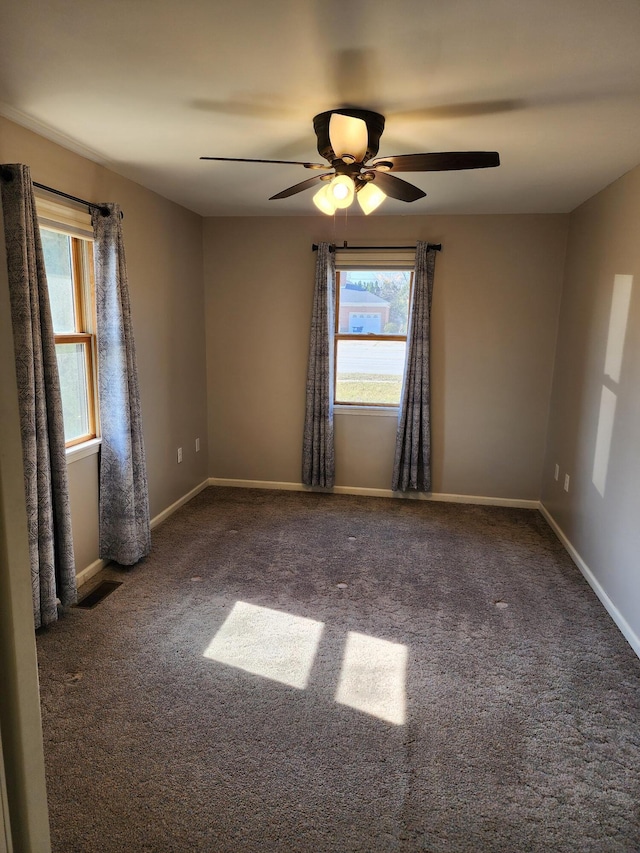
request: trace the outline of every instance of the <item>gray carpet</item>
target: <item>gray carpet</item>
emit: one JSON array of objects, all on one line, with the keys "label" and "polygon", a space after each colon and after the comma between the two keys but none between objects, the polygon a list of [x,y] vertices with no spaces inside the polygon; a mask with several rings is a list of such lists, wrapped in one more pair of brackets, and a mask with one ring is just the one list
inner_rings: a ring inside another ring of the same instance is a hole
[{"label": "gray carpet", "polygon": [[431,851],[437,853],[492,851],[635,851],[640,850],[640,664],[546,524],[536,511],[354,497],[208,488],[154,532],[152,555],[133,570],[107,572],[125,582],[93,610],[74,609],[38,637],[45,748],[54,850],[60,852],[201,851],[208,853]]}]

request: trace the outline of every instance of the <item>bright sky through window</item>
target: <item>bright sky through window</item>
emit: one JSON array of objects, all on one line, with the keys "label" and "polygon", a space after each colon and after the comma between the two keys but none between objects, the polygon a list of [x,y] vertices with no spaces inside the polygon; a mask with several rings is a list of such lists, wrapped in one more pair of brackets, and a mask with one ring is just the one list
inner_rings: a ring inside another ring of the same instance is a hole
[{"label": "bright sky through window", "polygon": [[405,364],[406,340],[412,279],[412,271],[405,269],[363,269],[359,270],[340,270],[337,275],[335,354],[336,371],[335,402],[341,404],[399,406]]},{"label": "bright sky through window", "polygon": [[68,233],[41,226],[40,230],[54,333],[63,415],[66,447],[94,438],[97,430],[94,379],[95,320],[93,307],[92,278],[93,259],[91,242]]}]

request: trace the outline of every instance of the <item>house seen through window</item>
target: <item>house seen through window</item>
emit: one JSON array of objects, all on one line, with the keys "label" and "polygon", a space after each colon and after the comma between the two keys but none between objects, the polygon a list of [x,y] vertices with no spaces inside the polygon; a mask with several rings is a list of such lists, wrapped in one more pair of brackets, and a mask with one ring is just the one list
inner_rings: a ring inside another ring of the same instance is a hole
[{"label": "house seen through window", "polygon": [[91,240],[78,236],[77,229],[70,228],[71,233],[66,233],[64,224],[50,227],[40,219],[40,229],[49,294],[62,399],[65,440],[67,447],[92,439],[97,435],[94,371],[95,357],[95,313],[93,291],[93,256]]},{"label": "house seen through window", "polygon": [[413,272],[408,269],[338,269],[336,279],[335,390],[334,399],[336,404],[378,406],[398,406],[400,401],[405,361],[407,331]]}]

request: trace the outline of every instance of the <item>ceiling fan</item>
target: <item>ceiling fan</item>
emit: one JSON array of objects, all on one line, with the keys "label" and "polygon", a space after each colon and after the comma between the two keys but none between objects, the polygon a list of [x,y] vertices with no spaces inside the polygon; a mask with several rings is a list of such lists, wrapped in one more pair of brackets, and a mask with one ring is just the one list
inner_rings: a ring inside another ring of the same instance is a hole
[{"label": "ceiling fan", "polygon": [[311,177],[272,196],[270,200],[286,198],[319,184],[324,184],[314,196],[314,203],[324,213],[331,215],[338,209],[349,207],[356,197],[365,215],[371,213],[387,196],[406,202],[412,202],[427,195],[421,189],[397,177],[393,173],[473,169],[493,167],[500,165],[499,153],[479,151],[405,154],[376,159],[385,122],[384,116],[368,110],[345,108],[323,112],[315,116],[313,120],[319,154],[331,165],[300,161],[215,157],[201,157],[202,160],[300,165],[308,169],[325,171],[329,167],[333,170]]}]

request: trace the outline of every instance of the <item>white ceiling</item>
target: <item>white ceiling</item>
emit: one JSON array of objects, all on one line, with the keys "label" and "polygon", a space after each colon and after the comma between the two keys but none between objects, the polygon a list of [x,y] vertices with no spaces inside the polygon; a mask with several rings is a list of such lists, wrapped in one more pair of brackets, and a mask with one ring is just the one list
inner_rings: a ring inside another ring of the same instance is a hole
[{"label": "white ceiling", "polygon": [[381,111],[387,118],[379,155],[452,150],[499,150],[502,164],[498,169],[402,175],[426,191],[428,198],[409,204],[388,199],[380,209],[383,214],[555,212],[570,210],[640,162],[640,1],[631,0],[344,0],[112,0],[3,0],[3,25],[0,31],[0,113],[203,215],[265,215],[316,214],[311,190],[281,201],[268,201],[269,196],[312,175],[300,166],[200,162],[199,155],[318,161],[311,119],[316,113],[346,104]]}]

